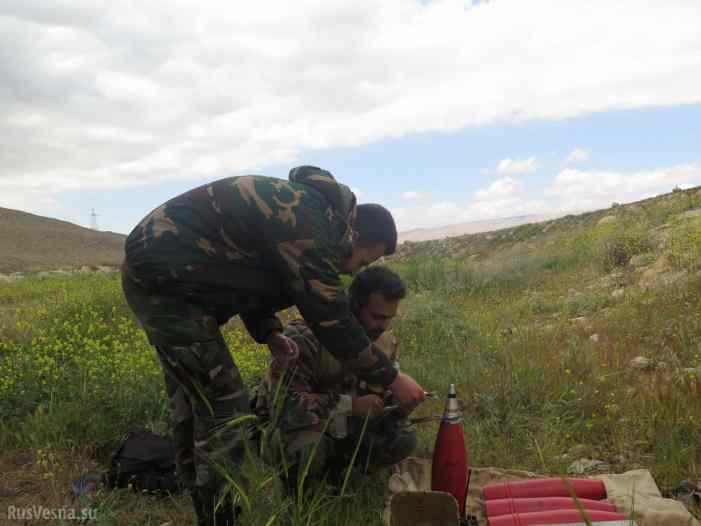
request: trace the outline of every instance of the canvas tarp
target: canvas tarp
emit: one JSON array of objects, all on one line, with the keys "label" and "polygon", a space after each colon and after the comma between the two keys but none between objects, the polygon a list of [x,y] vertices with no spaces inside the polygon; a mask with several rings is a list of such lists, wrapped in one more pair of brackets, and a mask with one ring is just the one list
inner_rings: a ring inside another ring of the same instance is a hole
[{"label": "canvas tarp", "polygon": [[[607,500],[611,502],[623,513],[632,513],[639,526],[701,526],[690,514],[681,503],[671,499],[663,498],[650,472],[646,470],[634,470],[622,474],[600,475],[592,477],[603,481],[607,491]],[[390,502],[393,495],[403,491],[429,491],[431,484],[431,460],[411,457],[398,464],[389,480],[384,517],[385,524],[390,525]],[[554,475],[540,475],[525,471],[504,469],[492,467],[472,467],[467,504],[468,514],[474,515],[481,526],[488,526],[484,511],[482,489],[485,485],[507,480],[550,477]]]}]

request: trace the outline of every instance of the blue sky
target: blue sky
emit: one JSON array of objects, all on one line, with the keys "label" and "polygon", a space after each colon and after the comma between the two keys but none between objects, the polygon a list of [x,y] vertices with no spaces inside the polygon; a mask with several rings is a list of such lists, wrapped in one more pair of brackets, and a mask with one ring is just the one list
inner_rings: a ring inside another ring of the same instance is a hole
[{"label": "blue sky", "polygon": [[[582,170],[628,174],[633,177],[636,173],[701,162],[701,105],[685,105],[669,108],[604,112],[573,118],[471,127],[454,132],[414,134],[363,146],[301,152],[298,162],[318,165],[331,170],[339,179],[360,191],[360,200],[380,202],[391,208],[405,207],[408,203],[400,194],[413,191],[425,195],[424,203],[452,201],[468,204],[479,189],[487,187],[500,178],[495,172],[499,162],[505,159],[536,159],[538,167],[534,172],[519,175],[531,189],[524,194],[536,198],[561,170],[574,166]],[[173,183],[167,182],[134,189],[92,192],[72,192],[62,195],[62,202],[71,220],[87,227],[90,223],[90,207],[94,206],[101,216],[98,220],[101,228],[125,233],[147,212],[169,198],[206,180],[192,178]],[[290,166],[277,164],[264,167],[254,172],[286,179]],[[428,222],[417,216],[415,224],[407,223],[406,228],[436,226],[455,222],[447,215],[444,222]],[[575,163],[565,163],[568,154],[578,148],[588,153],[588,159]],[[623,190],[611,192],[602,207],[630,196]],[[662,183],[652,191],[670,191],[678,183]],[[698,175],[685,184],[701,185]],[[509,216],[509,208],[495,216]],[[638,198],[648,197],[643,191]],[[482,216],[467,219],[480,220]]]},{"label": "blue sky", "polygon": [[321,165],[357,191],[361,202],[382,202],[393,211],[401,230],[531,213],[551,214],[605,207],[701,183],[701,3],[696,1],[654,2],[591,0],[586,11],[556,0],[495,0],[490,2],[389,0],[272,2],[198,3],[193,0],[156,0],[129,12],[86,0],[61,1],[11,0],[0,5],[0,134],[0,205],[89,225],[92,207],[99,213],[99,228],[127,233],[146,212],[182,191],[220,177],[251,172],[285,178],[290,167],[300,164]]}]

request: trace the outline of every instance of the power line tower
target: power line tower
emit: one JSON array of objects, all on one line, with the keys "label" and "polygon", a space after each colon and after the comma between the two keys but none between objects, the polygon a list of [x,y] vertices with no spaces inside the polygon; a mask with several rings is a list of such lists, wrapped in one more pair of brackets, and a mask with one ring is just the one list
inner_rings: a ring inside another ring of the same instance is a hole
[{"label": "power line tower", "polygon": [[98,230],[98,222],[97,217],[98,219],[98,214],[96,213],[94,207],[91,211],[90,217],[91,221],[90,220],[91,227],[89,227],[93,230]]}]

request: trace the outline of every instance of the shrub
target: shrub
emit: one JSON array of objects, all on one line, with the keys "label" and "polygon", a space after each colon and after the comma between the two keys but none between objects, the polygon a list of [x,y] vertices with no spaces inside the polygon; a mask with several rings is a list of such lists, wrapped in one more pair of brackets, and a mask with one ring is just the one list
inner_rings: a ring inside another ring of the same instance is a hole
[{"label": "shrub", "polygon": [[687,221],[679,228],[673,230],[667,244],[666,257],[669,263],[673,268],[687,270],[692,270],[698,267],[701,260],[701,229],[698,221]]},{"label": "shrub", "polygon": [[594,258],[596,262],[606,273],[616,268],[626,266],[632,257],[638,254],[646,252],[651,249],[651,244],[646,230],[640,227],[632,229],[623,225],[619,227],[615,226],[610,232],[600,234],[596,242],[594,252]]}]

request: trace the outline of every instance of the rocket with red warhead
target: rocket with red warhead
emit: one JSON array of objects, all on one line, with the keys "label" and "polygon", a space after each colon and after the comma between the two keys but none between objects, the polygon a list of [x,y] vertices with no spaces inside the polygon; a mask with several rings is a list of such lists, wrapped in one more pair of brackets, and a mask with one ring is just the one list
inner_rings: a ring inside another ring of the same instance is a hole
[{"label": "rocket with red warhead", "polygon": [[432,490],[447,492],[454,496],[458,504],[460,512],[460,517],[465,517],[465,509],[469,478],[468,461],[461,416],[454,384],[450,384],[444,412],[441,421],[435,444],[432,465]]}]

